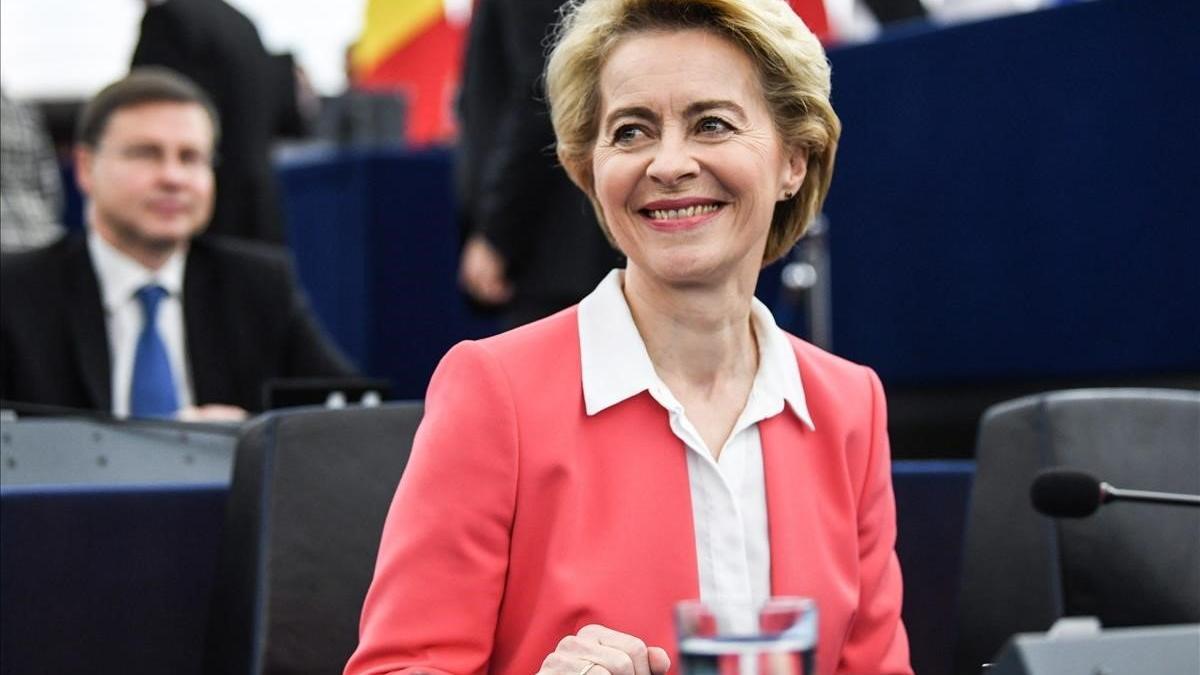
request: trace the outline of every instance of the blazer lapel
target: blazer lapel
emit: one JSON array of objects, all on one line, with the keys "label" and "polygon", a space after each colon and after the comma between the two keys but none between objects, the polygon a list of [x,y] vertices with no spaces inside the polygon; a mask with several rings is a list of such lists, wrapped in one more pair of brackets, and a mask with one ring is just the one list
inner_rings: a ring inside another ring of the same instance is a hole
[{"label": "blazer lapel", "polygon": [[220,297],[220,280],[202,243],[194,240],[186,262],[183,287],[183,309],[188,360],[196,405],[208,403],[228,403],[236,401],[233,370],[223,365],[236,357],[223,348],[222,334],[225,312]]},{"label": "blazer lapel", "polygon": [[104,307],[97,279],[87,247],[85,238],[80,237],[75,240],[67,253],[68,297],[67,310],[69,323],[77,362],[88,398],[95,409],[108,411],[112,409],[111,364]]},{"label": "blazer lapel", "polygon": [[820,538],[813,535],[819,531],[820,491],[815,488],[811,455],[818,450],[813,434],[790,411],[786,411],[760,423],[768,513],[768,529],[771,563],[771,591],[773,595],[811,595],[815,585],[824,581],[816,563],[821,557],[808,549],[819,544]]}]

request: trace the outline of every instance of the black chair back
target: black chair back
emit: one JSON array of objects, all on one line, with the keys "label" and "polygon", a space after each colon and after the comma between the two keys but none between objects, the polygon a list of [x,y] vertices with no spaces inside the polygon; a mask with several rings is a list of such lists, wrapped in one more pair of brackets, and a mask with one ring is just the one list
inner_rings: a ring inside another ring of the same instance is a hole
[{"label": "black chair back", "polygon": [[1030,484],[1038,471],[1051,465],[1077,468],[1121,488],[1200,494],[1200,392],[1150,389],[1092,389],[1049,393],[1022,398],[990,408],[981,421],[977,453],[977,468],[967,526],[954,671],[963,675],[975,675],[1013,633],[1045,631],[1061,616],[1096,615],[1105,627],[1137,626],[1200,622],[1200,509],[1119,502],[1106,505],[1088,518],[1055,520],[1038,514],[1030,504]]},{"label": "black chair back", "polygon": [[362,602],[373,572],[382,526],[422,414],[422,404],[411,402],[368,408],[288,410],[264,415],[245,426],[237,448],[223,544],[206,636],[205,672],[213,674],[339,674],[355,646]]}]

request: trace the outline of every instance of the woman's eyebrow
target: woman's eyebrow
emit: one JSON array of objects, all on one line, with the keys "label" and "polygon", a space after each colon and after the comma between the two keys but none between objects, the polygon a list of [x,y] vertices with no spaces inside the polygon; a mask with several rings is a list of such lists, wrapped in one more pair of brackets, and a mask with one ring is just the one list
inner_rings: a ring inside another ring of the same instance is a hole
[{"label": "woman's eyebrow", "polygon": [[[714,99],[697,101],[690,104],[684,110],[684,116],[690,118],[716,110],[723,110],[744,121],[746,117],[744,109],[732,100]],[[628,118],[640,119],[655,123],[660,122],[660,116],[649,108],[644,106],[629,106],[615,109],[606,116],[604,128],[609,128],[617,119]]]},{"label": "woman's eyebrow", "polygon": [[645,120],[651,122],[657,123],[661,118],[649,108],[644,106],[631,106],[616,109],[610,112],[605,119],[605,128],[609,127],[618,119],[628,117]]},{"label": "woman's eyebrow", "polygon": [[745,111],[741,106],[730,100],[715,100],[702,100],[689,104],[685,110],[685,116],[690,118],[715,110],[723,110],[736,116],[742,120],[746,119]]}]

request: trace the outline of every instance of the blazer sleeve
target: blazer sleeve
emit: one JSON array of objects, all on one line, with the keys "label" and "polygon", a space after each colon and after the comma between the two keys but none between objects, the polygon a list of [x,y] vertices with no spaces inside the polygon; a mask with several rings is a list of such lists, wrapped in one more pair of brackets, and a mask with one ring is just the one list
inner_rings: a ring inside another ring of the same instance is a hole
[{"label": "blazer sleeve", "polygon": [[837,674],[878,673],[882,675],[912,675],[907,636],[901,620],[902,582],[898,559],[895,552],[896,532],[896,509],[891,477],[890,449],[887,432],[886,404],[882,386],[875,372],[866,369],[871,395],[870,449],[858,504],[859,567],[860,577],[859,602],[849,634],[843,648]]},{"label": "blazer sleeve", "polygon": [[450,351],[436,370],[427,393],[425,415],[415,438],[411,455],[385,523],[374,577],[362,610],[359,646],[346,667],[346,675],[372,675],[415,671],[462,674],[487,672],[507,572],[511,527],[515,505],[517,470],[517,428],[514,405],[504,372],[479,344],[464,341]]}]

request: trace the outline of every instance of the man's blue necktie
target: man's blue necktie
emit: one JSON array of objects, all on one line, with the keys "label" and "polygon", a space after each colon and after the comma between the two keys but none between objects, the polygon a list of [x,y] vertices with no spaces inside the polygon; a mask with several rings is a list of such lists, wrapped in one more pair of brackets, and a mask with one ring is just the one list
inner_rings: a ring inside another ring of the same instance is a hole
[{"label": "man's blue necktie", "polygon": [[130,393],[130,414],[134,417],[163,417],[172,416],[179,410],[174,380],[166,348],[156,326],[157,313],[160,301],[167,295],[167,291],[158,285],[146,285],[135,293],[142,306],[144,319],[144,325],[136,346]]}]

